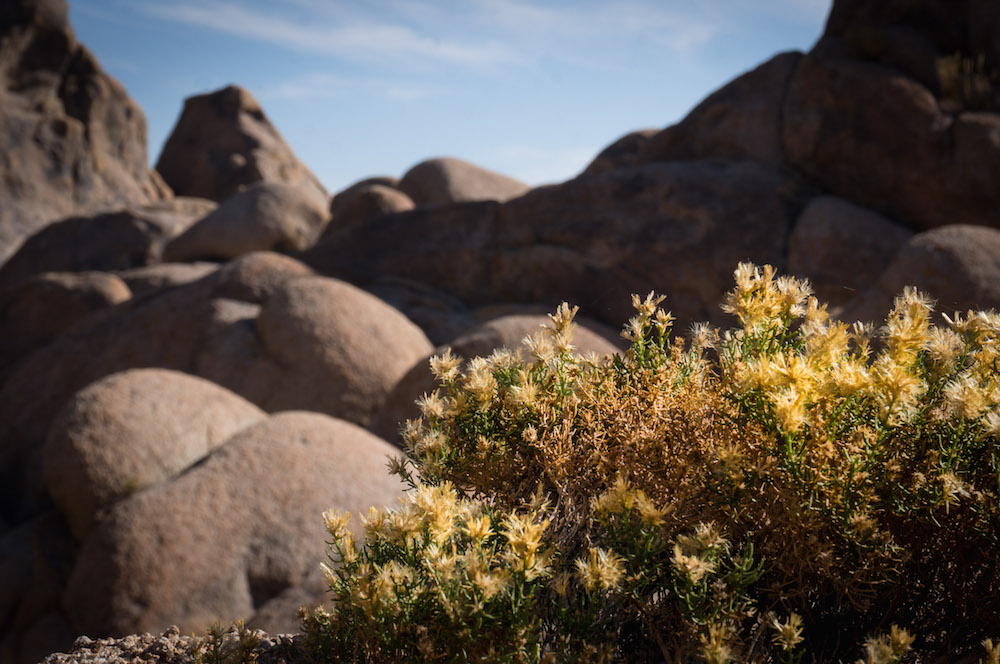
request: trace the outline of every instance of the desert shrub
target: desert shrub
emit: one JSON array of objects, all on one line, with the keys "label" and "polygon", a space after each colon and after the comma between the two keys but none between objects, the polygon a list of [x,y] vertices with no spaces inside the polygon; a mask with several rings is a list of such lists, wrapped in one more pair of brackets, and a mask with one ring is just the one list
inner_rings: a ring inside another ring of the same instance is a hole
[{"label": "desert shrub", "polygon": [[943,98],[956,102],[960,108],[978,110],[995,110],[997,106],[997,98],[995,88],[998,78],[996,68],[988,63],[984,53],[973,56],[961,53],[957,53],[937,58],[935,63],[939,92]]},{"label": "desert shrub", "polygon": [[520,354],[504,350],[466,363],[448,353],[431,361],[442,388],[421,399],[423,417],[404,426],[408,455],[393,467],[414,488],[400,510],[374,511],[362,520],[363,539],[348,528],[348,515],[329,513],[331,607],[308,614],[303,624],[313,651],[334,660],[362,662],[757,661],[916,661],[917,656],[976,652],[994,663],[1000,654],[990,641],[1000,627],[1000,555],[998,519],[1000,407],[1000,315],[976,311],[931,323],[931,302],[911,289],[900,295],[881,330],[833,321],[802,281],[776,276],[772,268],[741,264],[724,306],[740,323],[731,331],[696,325],[686,339],[671,337],[671,318],[655,295],[632,298],[637,312],[622,334],[632,343],[626,356],[581,358],[572,351],[573,309],[564,303]]}]

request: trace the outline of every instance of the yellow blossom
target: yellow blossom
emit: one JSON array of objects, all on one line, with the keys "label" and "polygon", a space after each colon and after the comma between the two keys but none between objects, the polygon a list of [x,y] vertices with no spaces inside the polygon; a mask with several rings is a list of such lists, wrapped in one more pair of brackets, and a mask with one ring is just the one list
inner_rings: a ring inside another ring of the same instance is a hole
[{"label": "yellow blossom", "polygon": [[876,528],[876,521],[866,512],[854,512],[849,518],[849,522],[852,528],[859,533],[866,533]]},{"label": "yellow blossom", "polygon": [[625,339],[633,343],[640,341],[643,337],[643,331],[645,324],[645,320],[639,316],[630,318],[620,336]]},{"label": "yellow blossom", "polygon": [[509,583],[509,576],[504,573],[496,573],[479,568],[477,568],[472,571],[471,579],[476,586],[482,591],[485,599],[489,600],[497,594],[505,589]]},{"label": "yellow blossom", "polygon": [[339,512],[331,509],[322,514],[325,526],[329,534],[336,540],[340,540],[344,538],[348,531],[348,523],[351,518],[350,512]]},{"label": "yellow blossom", "polygon": [[599,516],[605,516],[624,513],[632,509],[635,502],[635,493],[628,482],[622,475],[618,475],[612,486],[606,491],[593,498],[591,506],[593,511]]},{"label": "yellow blossom", "polygon": [[731,636],[728,628],[723,625],[712,623],[708,627],[708,635],[703,634],[699,636],[699,640],[701,644],[701,653],[706,662],[710,664],[724,664],[733,660],[734,656],[730,646],[727,644]]},{"label": "yellow blossom", "polygon": [[987,653],[987,657],[984,664],[1000,664],[1000,640],[995,645],[992,639],[987,638],[983,640],[982,644]]},{"label": "yellow blossom", "polygon": [[939,478],[942,487],[943,501],[947,512],[951,505],[957,504],[960,498],[968,497],[970,494],[965,483],[961,480],[950,470],[941,474]]},{"label": "yellow blossom", "polygon": [[427,567],[435,571],[440,577],[446,581],[450,580],[455,574],[458,561],[458,556],[455,554],[454,547],[449,551],[442,548],[436,543],[430,545],[425,549],[424,556],[424,562]]},{"label": "yellow blossom", "polygon": [[386,512],[373,506],[370,509],[367,517],[362,517],[362,525],[365,531],[367,538],[375,540],[382,539],[388,535],[388,521]]},{"label": "yellow blossom", "polygon": [[945,403],[951,415],[971,419],[977,417],[989,404],[989,399],[974,377],[966,375],[949,383],[944,390]]},{"label": "yellow blossom", "polygon": [[443,418],[445,414],[445,406],[438,389],[432,392],[424,395],[417,400],[416,405],[419,407],[424,418],[434,420]]},{"label": "yellow blossom", "polygon": [[464,530],[469,538],[477,542],[484,540],[493,534],[490,517],[486,515],[482,515],[477,517],[469,517],[466,521]]},{"label": "yellow blossom", "polygon": [[790,433],[795,432],[802,428],[806,422],[805,394],[797,389],[794,385],[790,385],[777,392],[772,393],[771,397],[775,411],[775,415],[783,430]]},{"label": "yellow blossom", "polygon": [[898,627],[897,625],[893,624],[890,629],[890,637],[889,641],[894,653],[901,654],[910,648],[914,640],[914,636],[910,635],[906,630]]},{"label": "yellow blossom", "polygon": [[432,430],[426,432],[416,443],[413,447],[413,452],[419,456],[435,456],[441,453],[445,448],[447,444],[447,437],[440,430]]},{"label": "yellow blossom", "polygon": [[635,507],[639,513],[642,522],[651,526],[658,526],[663,524],[666,510],[657,507],[644,491],[637,490],[635,500]]},{"label": "yellow blossom", "polygon": [[430,360],[430,367],[432,372],[437,379],[442,382],[448,382],[453,380],[458,377],[459,369],[463,359],[452,354],[451,348],[447,348],[444,354],[433,356]]},{"label": "yellow blossom", "polygon": [[468,371],[465,377],[465,386],[475,397],[480,403],[486,403],[492,400],[496,392],[497,384],[490,365],[486,358],[478,357],[470,361]]},{"label": "yellow blossom", "polygon": [[655,317],[655,324],[660,334],[666,334],[667,330],[672,326],[674,319],[672,313],[663,311],[659,309],[657,309]]},{"label": "yellow blossom", "polygon": [[549,314],[549,317],[552,321],[557,331],[567,330],[572,326],[573,320],[579,309],[578,305],[571,307],[566,302],[562,302],[559,306],[554,314]]},{"label": "yellow blossom", "polygon": [[639,312],[642,318],[647,320],[653,317],[659,305],[666,297],[662,295],[657,295],[651,290],[644,300],[640,300],[639,294],[632,294],[632,307]]},{"label": "yellow blossom", "polygon": [[688,337],[692,350],[701,351],[706,349],[715,347],[719,332],[706,323],[694,323],[691,327]]},{"label": "yellow blossom", "polygon": [[962,349],[963,342],[961,336],[951,328],[935,327],[929,331],[928,350],[932,365],[936,368],[939,375],[946,374],[953,369],[958,356]]},{"label": "yellow blossom", "polygon": [[578,578],[587,591],[599,590],[611,590],[617,588],[625,572],[623,559],[613,553],[601,548],[594,547],[589,549],[586,558],[577,559],[575,562]]},{"label": "yellow blossom", "polygon": [[555,358],[555,350],[548,335],[544,333],[537,333],[534,335],[524,337],[522,343],[526,346],[533,357],[543,364],[547,363]]},{"label": "yellow blossom", "polygon": [[538,569],[540,563],[544,566],[547,561],[542,559],[547,557],[543,553],[540,558],[538,554],[542,541],[542,536],[549,524],[549,520],[535,521],[532,517],[510,514],[504,521],[504,534],[508,541],[509,550],[507,556],[513,568],[517,570],[526,572],[530,570],[543,571]]},{"label": "yellow blossom", "polygon": [[571,575],[567,571],[562,571],[555,575],[551,581],[552,587],[560,597],[565,597],[568,591],[571,579]]},{"label": "yellow blossom", "polygon": [[406,565],[392,560],[387,563],[376,567],[374,582],[375,589],[374,598],[384,604],[389,605],[395,604],[397,596],[399,590],[412,583],[414,576],[413,570]]},{"label": "yellow blossom", "polygon": [[511,399],[516,405],[524,407],[532,407],[536,405],[539,397],[539,389],[537,384],[533,381],[528,373],[522,370],[519,375],[521,383],[511,386],[510,391]]},{"label": "yellow blossom", "polygon": [[339,584],[340,580],[335,570],[325,562],[320,562],[320,568],[327,583],[331,586],[335,586]]},{"label": "yellow blossom", "polygon": [[790,651],[803,641],[802,632],[802,617],[795,612],[791,612],[787,620],[783,622],[778,620],[776,616],[772,618],[771,625],[777,632],[774,638],[774,642],[782,647],[783,650]]},{"label": "yellow blossom", "polygon": [[989,435],[1000,437],[1000,411],[994,410],[986,415],[983,421],[984,430]]},{"label": "yellow blossom", "polygon": [[707,575],[715,571],[714,565],[705,559],[695,554],[689,555],[684,554],[680,545],[675,543],[674,548],[674,554],[672,560],[675,569],[688,577],[692,583],[697,584]]}]

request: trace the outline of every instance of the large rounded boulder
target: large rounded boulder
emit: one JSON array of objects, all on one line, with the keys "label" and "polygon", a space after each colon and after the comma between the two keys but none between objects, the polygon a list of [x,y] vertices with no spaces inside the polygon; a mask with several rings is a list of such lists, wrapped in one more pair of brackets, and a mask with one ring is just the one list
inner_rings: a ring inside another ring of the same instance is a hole
[{"label": "large rounded boulder", "polygon": [[55,340],[79,321],[94,313],[130,299],[132,294],[126,283],[116,275],[99,272],[42,273],[5,292],[0,291],[0,371],[35,349]]},{"label": "large rounded boulder", "polygon": [[268,355],[287,370],[284,381],[265,403],[268,411],[296,408],[328,413],[364,425],[392,387],[413,364],[432,350],[432,346],[420,329],[399,312],[379,299],[343,281],[321,277],[307,277],[289,281],[265,301],[256,320],[256,331]]},{"label": "large rounded boulder", "polygon": [[166,369],[134,369],[106,377],[76,393],[55,419],[43,449],[43,473],[49,493],[66,518],[75,536],[82,540],[101,515],[120,499],[172,478],[206,456],[235,433],[265,418],[266,413],[237,395],[201,378]]},{"label": "large rounded boulder", "polygon": [[820,196],[810,201],[796,222],[789,238],[788,273],[809,279],[819,300],[833,306],[840,306],[864,290],[876,280],[898,251],[913,235],[912,231],[872,211],[833,196]]},{"label": "large rounded boulder", "polygon": [[314,189],[277,182],[263,182],[252,185],[224,200],[217,209],[190,227],[182,234],[169,243],[164,250],[164,260],[178,262],[206,259],[227,260],[256,251],[298,251],[311,246],[319,236],[328,219],[328,201],[326,196]]},{"label": "large rounded boulder", "polygon": [[514,179],[462,160],[450,157],[443,157],[426,160],[412,167],[400,180],[398,189],[404,193],[418,206],[436,206],[459,202],[486,200],[505,201],[521,195],[530,190],[530,186]]},{"label": "large rounded boulder", "polygon": [[893,299],[909,285],[933,297],[937,301],[936,309],[943,313],[964,312],[970,309],[1000,309],[1000,230],[980,226],[952,225],[917,234],[902,247],[877,280],[845,308],[842,317],[846,320],[882,321],[892,305]]},{"label": "large rounded boulder", "polygon": [[402,483],[386,471],[387,456],[396,453],[394,447],[349,423],[316,413],[287,412],[275,415],[235,435],[200,464],[171,481],[150,488],[118,503],[84,542],[63,601],[77,633],[99,636],[163,630],[176,624],[185,632],[201,632],[217,623],[247,618],[274,598],[308,579],[325,556],[326,535],[321,513],[330,508],[364,514],[373,506],[391,506],[402,494]]}]

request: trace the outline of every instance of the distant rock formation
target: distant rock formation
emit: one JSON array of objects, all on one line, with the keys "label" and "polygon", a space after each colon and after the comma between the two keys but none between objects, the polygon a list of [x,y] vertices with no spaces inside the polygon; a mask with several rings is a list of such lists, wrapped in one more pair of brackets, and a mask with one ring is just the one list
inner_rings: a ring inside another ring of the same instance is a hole
[{"label": "distant rock formation", "polygon": [[442,157],[424,161],[411,168],[401,179],[397,187],[418,206],[436,206],[459,202],[487,200],[505,201],[523,194],[530,190],[529,186],[514,179],[456,158]]},{"label": "distant rock formation", "polygon": [[309,169],[299,161],[277,130],[269,121],[257,101],[250,92],[238,86],[229,86],[214,92],[190,97],[185,101],[182,113],[164,146],[155,168],[177,194],[205,198],[220,201],[236,193],[243,187],[260,182],[285,183],[315,190],[315,194],[327,197],[326,191]]},{"label": "distant rock formation", "polygon": [[67,18],[66,0],[7,0],[0,8],[0,144],[4,145],[0,159],[0,263],[11,255],[23,240],[57,218],[171,198],[170,188],[148,167],[145,116],[117,81],[105,74],[91,52],[77,42]]}]

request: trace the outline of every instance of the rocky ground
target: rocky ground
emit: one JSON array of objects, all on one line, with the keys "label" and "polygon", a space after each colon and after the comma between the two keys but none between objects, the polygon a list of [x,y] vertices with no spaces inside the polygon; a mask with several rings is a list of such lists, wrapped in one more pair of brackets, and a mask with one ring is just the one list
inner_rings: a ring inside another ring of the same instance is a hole
[{"label": "rocky ground", "polygon": [[[367,177],[332,197],[292,152],[249,91],[234,86],[189,99],[154,170],[148,167],[143,113],[71,32],[64,0],[11,0],[0,18],[0,331],[0,663],[35,663],[51,652],[76,650],[70,661],[115,660],[141,651],[146,660],[181,661],[185,635],[239,619],[273,634],[296,631],[296,607],[322,601],[323,511],[394,504],[404,488],[385,472],[386,457],[399,454],[397,426],[417,413],[413,401],[433,385],[426,360],[447,345],[467,357],[518,344],[564,299],[581,307],[580,351],[614,353],[635,291],[664,293],[682,331],[697,320],[728,324],[718,305],[738,261],[750,260],[808,279],[841,318],[879,321],[905,284],[937,297],[939,311],[1000,307],[1000,40],[1000,5],[984,0],[836,0],[823,36],[808,53],[781,53],[714,92],[676,126],[630,132],[601,152],[581,175],[564,183],[535,188],[454,158],[431,158],[401,175]],[[90,642],[77,638],[146,633],[165,635]]]},{"label": "rocky ground", "polygon": [[[147,633],[129,635],[119,639],[91,639],[85,636],[79,637],[73,644],[72,650],[66,653],[55,653],[42,660],[46,664],[106,664],[110,662],[133,662],[167,664],[192,664],[200,652],[204,656],[205,646],[200,637],[182,635],[176,626],[171,626],[159,636]],[[253,632],[252,660],[262,664],[284,664],[289,661],[297,639],[295,635],[270,635],[258,630]],[[224,642],[221,653],[225,655],[235,651],[239,646],[239,640],[234,634]]]}]

